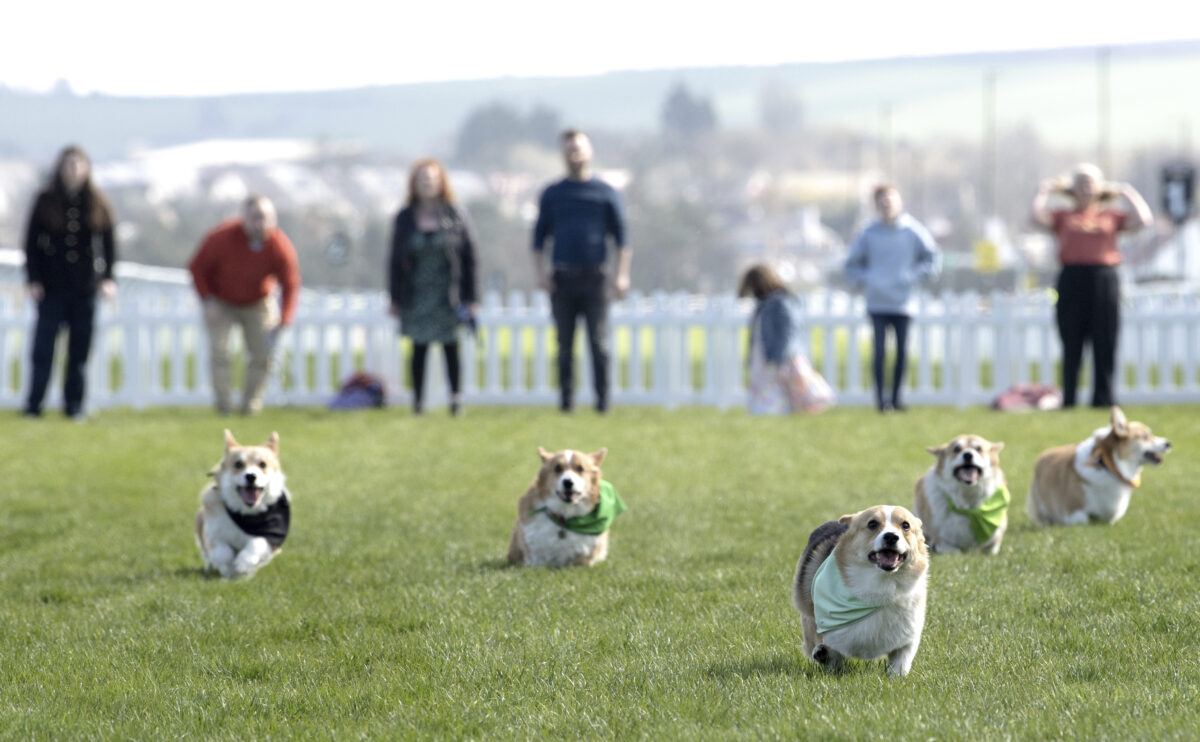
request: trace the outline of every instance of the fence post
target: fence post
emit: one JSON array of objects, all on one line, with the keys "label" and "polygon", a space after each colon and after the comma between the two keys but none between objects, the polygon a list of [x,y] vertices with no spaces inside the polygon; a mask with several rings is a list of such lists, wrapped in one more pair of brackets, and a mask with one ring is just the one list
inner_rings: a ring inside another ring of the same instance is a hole
[{"label": "fence post", "polygon": [[994,336],[992,383],[989,391],[993,397],[999,392],[1009,388],[1014,383],[1012,364],[1019,358],[1015,351],[1015,342],[1014,337],[1016,330],[1014,321],[1012,300],[1004,294],[992,293],[992,313]]},{"label": "fence post", "polygon": [[[530,318],[535,331],[535,347],[532,394],[536,395],[553,393],[549,381],[550,358],[553,354],[556,358],[557,351],[551,351],[548,340],[550,319],[544,319],[551,317],[549,298],[545,292],[539,291],[532,295],[533,300],[527,314]],[[532,318],[543,318],[540,322]],[[520,346],[514,346],[519,350]]]},{"label": "fence post", "polygon": [[[22,390],[29,385],[27,367],[21,359],[27,354],[29,333],[29,314],[26,310],[27,303],[23,285],[10,297],[5,295],[0,302],[0,398],[14,406],[22,404]],[[17,371],[16,378],[9,372],[15,364]],[[13,348],[18,356],[13,358]]]},{"label": "fence post", "polygon": [[122,303],[120,312],[124,344],[120,395],[136,410],[143,410],[146,406],[145,386],[143,377],[142,338],[144,331],[140,310],[144,302],[144,296],[134,296],[131,301]]},{"label": "fence post", "polygon": [[629,377],[627,388],[630,395],[641,398],[645,392],[644,364],[642,342],[641,338],[643,326],[640,322],[642,315],[641,308],[644,302],[642,295],[638,292],[631,292],[627,300],[631,311],[627,318],[627,329],[630,339],[628,366],[628,373]]}]

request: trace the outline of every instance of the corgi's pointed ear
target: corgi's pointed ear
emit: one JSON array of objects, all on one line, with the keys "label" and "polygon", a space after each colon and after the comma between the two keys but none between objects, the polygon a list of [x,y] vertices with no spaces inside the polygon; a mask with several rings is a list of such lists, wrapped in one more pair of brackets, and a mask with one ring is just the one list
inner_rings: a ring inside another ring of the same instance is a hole
[{"label": "corgi's pointed ear", "polygon": [[608,448],[604,447],[590,455],[595,465],[599,466],[602,462],[606,456]]},{"label": "corgi's pointed ear", "polygon": [[226,452],[239,445],[233,436],[233,435],[229,429],[224,429],[225,448]]},{"label": "corgi's pointed ear", "polygon": [[555,455],[540,446],[538,448],[538,453],[540,458],[543,462],[547,461]]},{"label": "corgi's pointed ear", "polygon": [[940,457],[945,450],[945,446],[927,446],[926,451],[936,457]]},{"label": "corgi's pointed ear", "polygon": [[992,442],[991,447],[992,451],[997,452],[1002,451],[1005,445],[1004,442]]},{"label": "corgi's pointed ear", "polygon": [[854,518],[856,514],[852,513],[853,514],[846,514],[841,516],[838,520],[839,523],[848,525]]},{"label": "corgi's pointed ear", "polygon": [[1111,412],[1111,423],[1113,431],[1119,437],[1126,437],[1128,434],[1128,422],[1126,417],[1119,407],[1113,406]]},{"label": "corgi's pointed ear", "polygon": [[273,431],[268,438],[264,446],[277,455],[279,452],[279,434]]}]

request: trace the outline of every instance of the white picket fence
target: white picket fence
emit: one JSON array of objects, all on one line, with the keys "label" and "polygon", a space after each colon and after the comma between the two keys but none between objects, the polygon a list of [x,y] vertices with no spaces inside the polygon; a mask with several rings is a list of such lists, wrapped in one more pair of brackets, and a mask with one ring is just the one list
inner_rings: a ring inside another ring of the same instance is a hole
[{"label": "white picket fence", "polygon": [[[731,296],[633,295],[612,306],[613,405],[736,407],[745,404],[745,329],[752,306]],[[1055,380],[1060,351],[1048,292],[1020,294],[924,296],[910,334],[910,372],[906,399],[910,404],[966,406],[987,403],[1012,384]],[[101,304],[89,374],[89,408],[210,405],[207,345],[198,304],[179,273],[165,272],[151,279],[122,280],[119,299]],[[278,369],[269,386],[268,405],[326,405],[342,381],[353,370],[371,371],[386,380],[391,404],[407,404],[405,344],[399,338],[383,294],[305,291],[295,323],[278,342]],[[488,295],[483,303],[478,338],[462,342],[465,398],[467,405],[555,405],[555,339],[545,294]],[[1128,289],[1120,345],[1119,399],[1128,403],[1200,402],[1200,294],[1194,290],[1154,290]],[[809,354],[818,370],[834,385],[841,405],[871,404],[870,328],[860,299],[833,291],[803,295]],[[15,276],[0,282],[0,407],[15,408],[23,403],[29,376],[28,360],[34,313]],[[439,351],[430,352],[427,399],[435,405],[447,395]],[[591,403],[590,368],[580,328],[576,362],[580,406]],[[61,377],[56,374],[46,406],[57,405]]]}]

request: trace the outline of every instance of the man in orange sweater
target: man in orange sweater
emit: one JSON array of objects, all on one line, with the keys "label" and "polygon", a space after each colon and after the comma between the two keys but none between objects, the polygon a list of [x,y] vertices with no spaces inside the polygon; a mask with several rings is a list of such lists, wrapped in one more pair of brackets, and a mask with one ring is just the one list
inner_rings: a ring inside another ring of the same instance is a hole
[{"label": "man in orange sweater", "polygon": [[[262,196],[249,196],[244,203],[242,217],[224,221],[206,235],[189,264],[196,291],[203,304],[204,318],[210,341],[211,377],[217,411],[222,414],[230,413],[231,369],[228,338],[235,323],[241,326],[248,355],[243,402],[240,412],[254,414],[260,411],[271,362],[274,337],[279,330],[292,322],[296,309],[300,285],[298,260],[293,245],[277,224],[277,216],[272,201]],[[275,305],[271,295],[277,283],[281,289],[281,307]]]}]

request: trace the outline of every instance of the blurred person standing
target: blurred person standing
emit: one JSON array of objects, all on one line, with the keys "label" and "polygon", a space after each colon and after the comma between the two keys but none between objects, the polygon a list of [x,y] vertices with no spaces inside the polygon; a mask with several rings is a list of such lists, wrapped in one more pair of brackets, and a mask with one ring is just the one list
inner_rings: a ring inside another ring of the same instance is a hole
[{"label": "blurred person standing", "polygon": [[[845,273],[851,286],[864,292],[868,313],[872,321],[874,339],[872,368],[877,409],[881,412],[904,411],[901,393],[907,360],[907,337],[910,320],[916,309],[915,288],[922,279],[936,276],[940,267],[940,252],[934,239],[924,226],[904,210],[902,199],[897,187],[883,183],[873,190],[873,200],[877,215],[852,242],[845,265]],[[889,395],[885,396],[884,371],[887,331],[889,326],[894,334],[896,351]]]},{"label": "blurred person standing", "polygon": [[[1041,183],[1032,203],[1034,223],[1054,233],[1058,246],[1058,259],[1062,267],[1057,280],[1056,320],[1063,349],[1063,407],[1075,407],[1084,344],[1090,341],[1093,355],[1093,388],[1091,402],[1092,407],[1109,407],[1116,404],[1114,389],[1114,373],[1120,318],[1120,280],[1117,267],[1122,262],[1116,238],[1120,232],[1138,230],[1154,221],[1150,208],[1140,194],[1128,183],[1105,183],[1102,171],[1093,164],[1080,164],[1070,176],[1046,180]],[[1049,202],[1054,193],[1069,201],[1069,208],[1050,209]],[[1116,208],[1113,202],[1123,197],[1128,208]]]},{"label": "blurred person standing", "polygon": [[754,297],[757,305],[750,321],[749,368],[749,392],[748,409],[751,414],[785,414],[803,412],[815,413],[824,410],[834,402],[834,394],[827,381],[814,370],[802,351],[802,333],[801,308],[797,298],[786,286],[775,271],[763,263],[747,268],[739,281],[738,298]]},{"label": "blurred person standing", "polygon": [[65,325],[68,333],[64,386],[63,413],[77,420],[84,416],[85,372],[92,342],[97,294],[112,298],[116,290],[113,275],[115,256],[114,219],[109,203],[92,181],[90,159],[80,147],[71,144],[59,153],[50,183],[37,195],[30,216],[25,238],[27,291],[37,306],[37,318],[32,346],[32,379],[23,414],[33,417],[40,416],[52,368],[55,345],[60,328]]},{"label": "blurred person standing", "polygon": [[410,367],[413,390],[412,407],[414,414],[422,414],[427,353],[430,343],[437,342],[442,346],[451,395],[449,411],[455,417],[461,412],[461,378],[458,333],[459,321],[470,322],[478,312],[478,296],[474,240],[469,223],[458,207],[444,166],[436,159],[422,159],[413,164],[410,173],[407,201],[394,220],[389,267],[390,313],[400,319],[402,334],[410,338],[413,348]]},{"label": "blurred person standing", "polygon": [[[243,202],[241,216],[223,221],[205,236],[188,266],[201,302],[210,344],[211,375],[217,413],[228,414],[231,410],[231,365],[229,339],[234,323],[241,327],[248,356],[241,412],[248,415],[260,412],[273,357],[274,344],[279,331],[293,322],[301,283],[297,254],[291,242],[278,225],[274,204],[264,196],[252,195]],[[274,300],[272,294],[277,284],[281,288],[279,306]]]},{"label": "blurred person standing", "polygon": [[[565,178],[547,187],[542,193],[533,238],[535,278],[539,287],[549,292],[558,345],[558,372],[560,388],[560,410],[572,412],[574,401],[573,349],[577,319],[581,314],[585,321],[590,349],[596,398],[595,409],[602,414],[607,412],[610,400],[608,319],[610,290],[615,299],[623,297],[629,289],[632,251],[626,243],[626,223],[621,198],[615,189],[595,176],[592,171],[593,147],[587,135],[577,129],[568,129],[560,135],[561,151],[567,171]],[[616,253],[615,274],[610,288],[607,281],[606,266],[610,241]],[[548,239],[553,243],[549,269],[546,265],[545,248]]]}]

